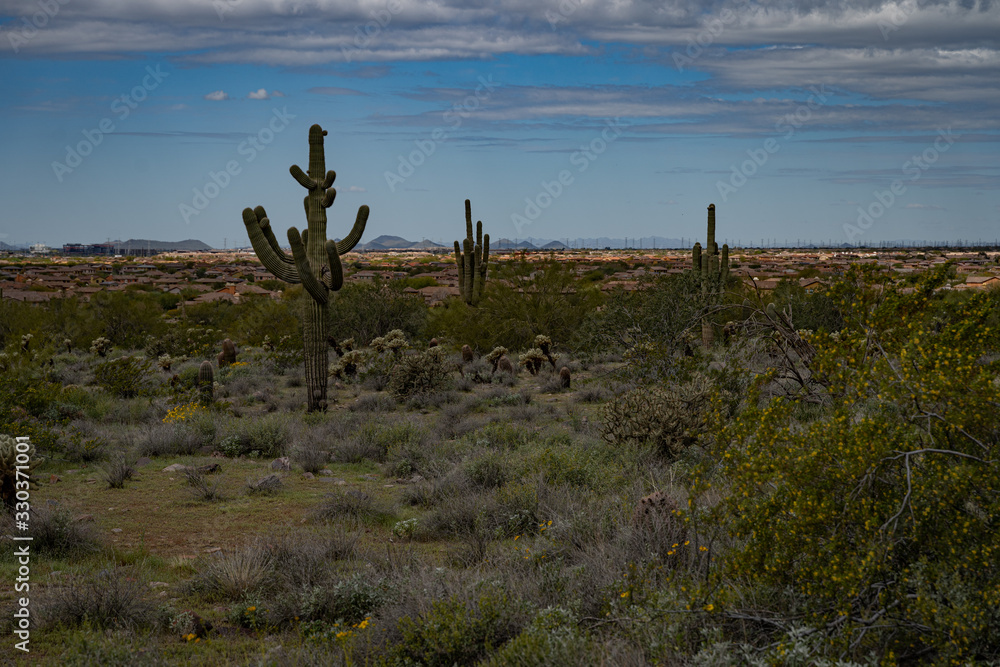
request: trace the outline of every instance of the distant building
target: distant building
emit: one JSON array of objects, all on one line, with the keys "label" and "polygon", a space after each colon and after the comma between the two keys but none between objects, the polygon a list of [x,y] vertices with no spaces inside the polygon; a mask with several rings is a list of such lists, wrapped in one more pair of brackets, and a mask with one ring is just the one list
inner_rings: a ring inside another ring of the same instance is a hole
[{"label": "distant building", "polygon": [[29,252],[32,254],[46,254],[50,252],[50,248],[42,243],[37,243],[29,246]]}]

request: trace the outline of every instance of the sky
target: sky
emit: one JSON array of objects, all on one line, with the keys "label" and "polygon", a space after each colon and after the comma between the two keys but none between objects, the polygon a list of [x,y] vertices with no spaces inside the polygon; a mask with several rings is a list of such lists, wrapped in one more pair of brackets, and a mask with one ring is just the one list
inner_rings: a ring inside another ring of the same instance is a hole
[{"label": "sky", "polygon": [[327,212],[331,239],[347,234],[362,203],[372,209],[363,241],[385,234],[449,244],[464,236],[464,199],[471,198],[473,215],[495,239],[661,236],[704,241],[706,206],[717,205],[718,239],[734,244],[876,243],[900,239],[977,242],[1000,238],[1000,7],[998,0],[806,1],[491,0],[0,0],[0,194],[0,240],[10,243],[92,243],[118,239],[201,240],[217,248],[249,246],[241,210],[263,204],[280,240],[288,227],[304,228],[303,190],[288,173],[292,164],[308,167],[308,129],[316,122],[326,129],[326,168],[336,170],[337,199]]}]

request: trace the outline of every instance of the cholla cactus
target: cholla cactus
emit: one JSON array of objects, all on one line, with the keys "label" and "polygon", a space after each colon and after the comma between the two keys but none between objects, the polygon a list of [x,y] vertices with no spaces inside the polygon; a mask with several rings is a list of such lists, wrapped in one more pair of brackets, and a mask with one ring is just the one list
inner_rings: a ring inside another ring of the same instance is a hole
[{"label": "cholla cactus", "polygon": [[556,360],[559,357],[552,355],[552,342],[549,336],[539,334],[535,336],[534,343],[535,347],[539,349],[551,365],[554,371],[556,367]]},{"label": "cholla cactus", "polygon": [[388,351],[392,351],[397,357],[401,354],[403,350],[407,349],[409,345],[402,330],[394,329],[389,332],[384,336],[375,338],[371,342],[370,346],[375,352],[382,353]]},{"label": "cholla cactus", "polygon": [[497,371],[499,360],[503,357],[508,354],[508,350],[504,346],[499,346],[495,348],[487,355],[486,360],[492,365],[492,369],[494,373]]},{"label": "cholla cactus", "polygon": [[0,497],[6,509],[10,510],[15,505],[17,486],[16,488],[18,466],[22,466],[21,472],[28,475],[29,482],[33,481],[30,475],[35,466],[39,463],[40,459],[36,458],[34,446],[29,443],[22,443],[19,452],[17,439],[7,434],[0,434]]},{"label": "cholla cactus", "polygon": [[30,350],[30,343],[33,338],[32,334],[28,333],[21,336],[21,348],[23,352],[28,353]]},{"label": "cholla cactus", "polygon": [[329,367],[329,374],[340,379],[347,377],[352,377],[356,375],[358,365],[364,361],[364,353],[358,350],[351,350],[346,352],[333,364]]},{"label": "cholla cactus", "polygon": [[66,337],[63,341],[63,345],[66,347],[67,353],[71,353],[72,351],[72,340]]},{"label": "cholla cactus", "polygon": [[157,362],[159,367],[163,370],[170,372],[172,364],[174,360],[170,355],[165,353],[158,358]]},{"label": "cholla cactus", "polygon": [[200,365],[198,376],[198,383],[201,401],[202,405],[207,406],[211,405],[214,400],[214,371],[211,362],[206,360]]},{"label": "cholla cactus", "polygon": [[519,360],[520,365],[524,366],[532,375],[537,375],[542,365],[546,360],[546,355],[538,348],[532,348],[520,355]]},{"label": "cholla cactus", "polygon": [[112,344],[110,340],[102,336],[93,340],[90,347],[90,352],[97,355],[102,358],[106,357],[107,353],[112,349]]}]

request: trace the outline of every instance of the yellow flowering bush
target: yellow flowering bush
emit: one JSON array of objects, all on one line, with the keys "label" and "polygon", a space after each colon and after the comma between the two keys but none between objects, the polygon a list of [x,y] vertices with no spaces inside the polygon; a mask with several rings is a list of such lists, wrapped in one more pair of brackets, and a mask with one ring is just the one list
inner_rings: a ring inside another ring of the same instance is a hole
[{"label": "yellow flowering bush", "polygon": [[731,551],[716,576],[741,579],[772,590],[794,591],[805,615],[804,622],[828,636],[834,653],[858,658],[873,655],[890,662],[926,657],[941,662],[998,659],[1000,648],[1000,533],[996,529],[1000,516],[1000,389],[993,381],[998,371],[998,332],[992,326],[1000,294],[983,293],[958,300],[946,299],[935,291],[944,281],[944,269],[928,277],[907,294],[874,267],[854,268],[829,293],[844,315],[844,331],[809,337],[817,352],[810,369],[827,402],[820,414],[803,423],[795,400],[762,401],[754,392],[737,418],[731,420],[718,408],[713,415],[713,470],[696,482],[695,491],[706,492],[713,484],[726,490],[715,512],[741,546]]},{"label": "yellow flowering bush", "polygon": [[206,411],[205,407],[196,402],[186,404],[178,405],[167,412],[166,416],[162,419],[162,423],[183,423],[200,414]]}]

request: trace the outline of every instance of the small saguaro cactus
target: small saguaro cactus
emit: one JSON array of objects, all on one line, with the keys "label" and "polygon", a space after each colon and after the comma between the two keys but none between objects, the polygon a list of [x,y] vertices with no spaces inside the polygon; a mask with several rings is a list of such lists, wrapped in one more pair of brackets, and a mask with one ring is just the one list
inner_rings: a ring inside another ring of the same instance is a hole
[{"label": "small saguaro cactus", "polygon": [[214,371],[211,362],[206,360],[202,362],[199,368],[198,379],[198,384],[201,403],[206,406],[210,405],[214,399]]},{"label": "small saguaro cactus", "polygon": [[461,352],[463,363],[471,363],[474,358],[474,354],[472,349],[467,343],[461,347]]},{"label": "small saguaro cactus", "polygon": [[327,222],[326,209],[332,205],[337,192],[332,186],[336,175],[334,171],[326,171],[324,141],[327,132],[317,123],[309,129],[309,161],[308,174],[295,164],[290,169],[291,176],[308,191],[304,203],[309,228],[301,233],[294,226],[288,229],[288,239],[292,252],[291,258],[279,246],[264,208],[244,209],[243,217],[253,249],[266,268],[279,279],[291,284],[301,283],[310,298],[306,302],[303,331],[307,404],[309,412],[325,410],[327,403],[329,302],[343,285],[342,255],[352,250],[361,239],[369,214],[368,205],[360,206],[352,231],[339,243],[327,239]]},{"label": "small saguaro cactus", "polygon": [[470,199],[465,199],[465,207],[466,227],[467,235],[461,246],[458,241],[453,242],[459,278],[459,286],[461,297],[466,303],[473,306],[477,305],[482,295],[487,276],[487,272],[489,256],[489,234],[484,235],[482,221],[478,221],[476,227],[476,236],[474,241]]}]

